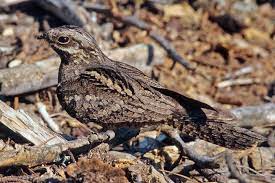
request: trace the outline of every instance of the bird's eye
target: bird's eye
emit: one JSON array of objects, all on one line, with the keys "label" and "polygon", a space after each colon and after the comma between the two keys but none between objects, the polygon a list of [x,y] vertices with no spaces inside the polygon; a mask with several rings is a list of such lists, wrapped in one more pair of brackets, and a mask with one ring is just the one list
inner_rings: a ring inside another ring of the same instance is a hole
[{"label": "bird's eye", "polygon": [[60,36],[58,39],[58,42],[61,44],[67,44],[69,41],[70,40],[69,37],[64,36]]}]

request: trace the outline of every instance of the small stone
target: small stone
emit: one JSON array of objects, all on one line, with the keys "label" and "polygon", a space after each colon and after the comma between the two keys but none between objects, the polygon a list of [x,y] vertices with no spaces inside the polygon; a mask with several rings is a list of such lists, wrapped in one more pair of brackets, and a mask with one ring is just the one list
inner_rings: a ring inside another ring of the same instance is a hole
[{"label": "small stone", "polygon": [[14,29],[11,27],[7,27],[9,28],[4,29],[2,35],[5,36],[13,36],[14,34]]},{"label": "small stone", "polygon": [[13,60],[8,63],[8,67],[11,68],[21,65],[23,62],[22,60],[16,59],[14,60]]}]

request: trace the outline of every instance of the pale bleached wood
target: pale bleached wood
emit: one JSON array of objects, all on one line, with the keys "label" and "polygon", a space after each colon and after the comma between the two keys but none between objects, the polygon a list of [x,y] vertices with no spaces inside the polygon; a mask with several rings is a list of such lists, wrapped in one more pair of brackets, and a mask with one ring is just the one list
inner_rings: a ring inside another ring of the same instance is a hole
[{"label": "pale bleached wood", "polygon": [[52,131],[46,126],[44,126],[40,123],[33,120],[27,113],[22,110],[17,111],[13,109],[6,104],[2,101],[0,101],[0,123],[1,123],[7,127],[12,131],[17,134],[21,135],[23,139],[24,138],[35,145],[39,146],[44,144],[49,145],[66,142],[66,140],[58,134]]},{"label": "pale bleached wood", "polygon": [[58,57],[54,57],[31,64],[23,64],[19,66],[0,70],[0,95],[9,96],[21,94],[39,90],[45,88],[55,85],[57,82],[58,69],[60,61]]},{"label": "pale bleached wood", "polygon": [[37,102],[36,105],[38,109],[38,111],[42,117],[45,122],[46,122],[50,129],[51,129],[55,132],[58,133],[62,133],[60,128],[58,124],[51,118],[46,109],[46,105],[45,105],[41,102]]}]

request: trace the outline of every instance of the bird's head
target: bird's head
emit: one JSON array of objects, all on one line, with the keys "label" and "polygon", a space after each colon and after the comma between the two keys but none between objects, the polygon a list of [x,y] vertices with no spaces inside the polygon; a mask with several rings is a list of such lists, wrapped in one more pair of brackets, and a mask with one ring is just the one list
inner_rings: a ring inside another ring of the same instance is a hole
[{"label": "bird's head", "polygon": [[67,25],[66,26],[56,27],[58,28],[53,28],[37,36],[38,39],[43,39],[47,41],[54,50],[58,53],[62,60],[64,58],[66,59],[70,57],[80,57],[86,59],[92,56],[97,57],[101,52],[94,38],[87,32],[83,29],[79,27],[75,26]]}]

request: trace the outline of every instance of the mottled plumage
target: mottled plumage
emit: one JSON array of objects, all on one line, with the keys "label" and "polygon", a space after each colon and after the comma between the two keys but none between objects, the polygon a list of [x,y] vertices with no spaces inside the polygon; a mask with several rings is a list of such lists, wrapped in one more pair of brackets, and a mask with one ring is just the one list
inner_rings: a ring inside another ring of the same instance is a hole
[{"label": "mottled plumage", "polygon": [[74,26],[64,26],[51,29],[39,37],[47,40],[53,49],[58,53],[61,58],[61,63],[59,73],[59,83],[57,89],[57,94],[61,104],[66,111],[72,116],[85,123],[93,121],[109,129],[124,126],[140,128],[146,125],[156,125],[167,124],[176,128],[187,135],[200,138],[216,144],[235,149],[244,149],[264,140],[262,136],[243,128],[234,126],[234,118],[230,115],[215,109],[204,103],[192,99],[170,90],[162,86],[157,82],[153,80],[137,69],[131,66],[121,62],[114,61],[105,56],[97,45],[93,37],[82,29]]}]

